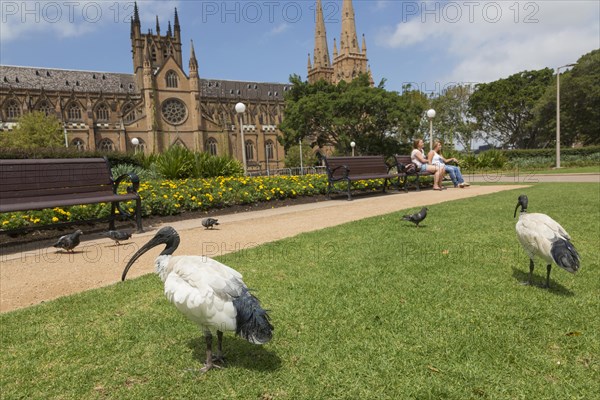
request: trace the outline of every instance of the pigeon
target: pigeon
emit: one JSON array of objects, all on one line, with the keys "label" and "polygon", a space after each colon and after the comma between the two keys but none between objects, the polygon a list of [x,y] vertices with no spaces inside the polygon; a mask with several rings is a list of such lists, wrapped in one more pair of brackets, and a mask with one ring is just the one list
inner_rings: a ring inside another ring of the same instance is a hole
[{"label": "pigeon", "polygon": [[62,236],[57,241],[52,247],[61,248],[67,251],[71,251],[72,252],[74,248],[80,244],[80,236],[84,233],[80,230],[78,230],[73,233]]},{"label": "pigeon", "polygon": [[401,219],[412,222],[416,225],[417,229],[418,227],[420,222],[421,222],[426,218],[428,209],[429,208],[423,207],[418,213],[410,215],[404,215]]},{"label": "pigeon", "polygon": [[102,233],[102,235],[110,238],[115,241],[116,245],[120,245],[120,241],[123,241],[131,238],[132,234],[124,231],[112,230],[110,230],[110,231]]},{"label": "pigeon", "polygon": [[212,229],[214,225],[219,225],[218,220],[219,219],[211,218],[210,217],[203,220],[202,220],[201,224],[207,229]]}]

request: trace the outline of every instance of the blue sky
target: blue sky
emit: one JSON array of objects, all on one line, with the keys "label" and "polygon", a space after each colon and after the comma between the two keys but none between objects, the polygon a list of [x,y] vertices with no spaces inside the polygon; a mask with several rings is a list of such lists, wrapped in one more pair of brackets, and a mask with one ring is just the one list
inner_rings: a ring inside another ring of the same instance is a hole
[{"label": "blue sky", "polygon": [[[578,1],[397,1],[354,0],[357,33],[366,37],[369,61],[376,82],[386,78],[386,89],[401,91],[403,84],[410,83],[424,91],[438,93],[446,86],[454,83],[487,82],[506,77],[519,71],[549,67],[553,68],[576,61],[581,55],[600,47],[600,2],[596,0]],[[314,1],[259,0],[255,1],[138,1],[143,32],[154,28],[157,14],[164,34],[169,19],[172,24],[174,7],[178,7],[184,51],[184,67],[187,71],[190,38],[194,42],[201,78],[278,82],[287,82],[290,74],[295,73],[306,79],[307,56],[314,48]],[[132,73],[129,33],[133,1],[19,1],[1,0],[0,5],[0,60],[1,64]],[[330,52],[333,48],[334,36],[339,42],[342,0],[322,0]]]}]

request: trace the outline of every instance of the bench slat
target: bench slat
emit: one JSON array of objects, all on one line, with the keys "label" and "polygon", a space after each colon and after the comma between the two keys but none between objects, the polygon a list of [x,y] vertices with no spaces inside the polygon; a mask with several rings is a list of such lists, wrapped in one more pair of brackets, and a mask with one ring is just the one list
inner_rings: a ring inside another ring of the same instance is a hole
[{"label": "bench slat", "polygon": [[139,182],[137,177],[132,178],[134,192],[125,194],[113,194],[114,183],[111,176],[110,165],[106,158],[83,158],[81,159],[22,159],[0,160],[0,212],[8,212],[38,210],[49,208],[102,203],[114,203],[111,209],[109,229],[114,229],[115,212],[116,204],[124,201],[135,200],[136,204],[136,220],[138,231],[142,232],[141,215],[141,199],[135,191]]}]

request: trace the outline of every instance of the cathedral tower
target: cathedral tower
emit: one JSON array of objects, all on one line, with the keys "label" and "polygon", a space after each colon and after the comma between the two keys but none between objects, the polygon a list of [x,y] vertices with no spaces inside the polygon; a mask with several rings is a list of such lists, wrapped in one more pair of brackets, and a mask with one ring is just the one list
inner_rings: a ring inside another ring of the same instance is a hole
[{"label": "cathedral tower", "polygon": [[313,56],[313,62],[311,66],[310,54],[309,56],[308,65],[308,83],[315,83],[321,79],[331,83],[333,76],[333,70],[331,63],[328,49],[326,32],[321,1],[322,0],[317,0],[316,7],[316,17],[315,40],[315,44]]},{"label": "cathedral tower", "polygon": [[[362,51],[359,45],[356,32],[355,15],[353,7],[352,0],[344,0],[342,7],[342,28],[341,32],[339,53],[334,54],[333,67],[333,83],[338,83],[343,80],[346,81],[351,81],[361,73],[365,73],[371,75],[368,65],[368,60],[366,52],[366,40],[363,34],[362,42],[363,46]],[[338,52],[336,48],[334,52]]]},{"label": "cathedral tower", "polygon": [[368,63],[366,43],[366,38],[362,35],[362,49],[358,42],[356,30],[355,15],[352,0],[343,0],[342,9],[342,26],[339,44],[339,51],[335,37],[333,44],[333,63],[331,60],[329,54],[321,0],[316,0],[316,9],[315,45],[312,63],[309,55],[307,68],[309,84],[322,80],[336,84],[342,81],[351,81],[362,73],[368,74],[372,85],[374,84]]}]

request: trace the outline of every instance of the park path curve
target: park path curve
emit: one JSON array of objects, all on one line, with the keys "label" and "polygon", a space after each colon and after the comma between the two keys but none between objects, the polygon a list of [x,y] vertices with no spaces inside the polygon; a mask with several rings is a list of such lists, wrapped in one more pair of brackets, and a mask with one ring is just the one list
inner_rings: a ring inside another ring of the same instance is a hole
[{"label": "park path curve", "polygon": [[[170,223],[181,235],[181,243],[177,253],[203,255],[213,257],[308,232],[374,216],[387,214],[397,211],[525,187],[521,185],[474,185],[466,189],[450,189],[439,192],[428,190],[407,193],[395,192],[378,195],[360,196],[349,202],[342,197],[327,201],[220,216],[218,229],[207,230],[202,227],[199,219],[187,220]],[[117,283],[127,261],[134,252],[151,238],[160,225],[142,234],[136,234],[129,242],[118,247],[109,239],[99,237],[82,242],[74,254],[60,253],[54,247],[17,249],[9,254],[0,254],[0,313],[39,304],[63,296]],[[156,250],[141,256],[127,276],[132,278],[153,272],[153,261],[160,251]]]}]

